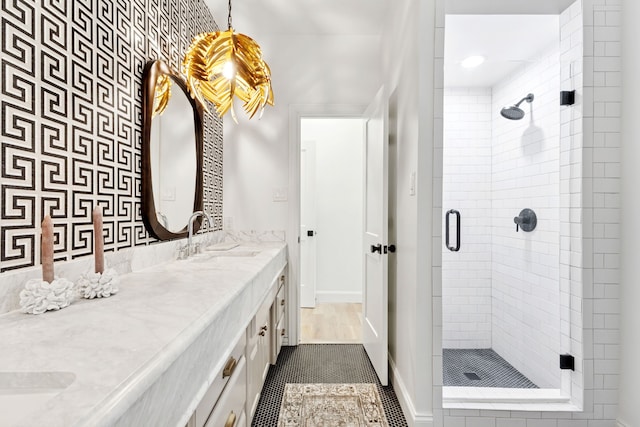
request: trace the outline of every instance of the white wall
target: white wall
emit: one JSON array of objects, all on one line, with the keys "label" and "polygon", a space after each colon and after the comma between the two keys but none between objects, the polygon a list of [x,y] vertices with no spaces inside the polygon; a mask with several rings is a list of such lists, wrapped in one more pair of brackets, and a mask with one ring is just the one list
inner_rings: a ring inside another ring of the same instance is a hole
[{"label": "white wall", "polygon": [[[443,348],[491,348],[491,154],[492,96],[490,88],[446,88],[444,99],[443,195],[443,210],[445,214],[450,208],[461,212],[461,250],[453,253],[443,246],[442,264]],[[450,240],[455,243],[455,216],[451,215]]]},{"label": "white wall", "polygon": [[[289,170],[289,119],[290,107],[294,105],[335,105],[339,104],[368,105],[381,85],[381,69],[379,54],[379,37],[373,36],[344,35],[339,37],[316,35],[303,35],[294,37],[274,36],[255,37],[262,47],[264,57],[272,70],[275,107],[267,107],[262,118],[249,121],[238,111],[240,124],[236,125],[228,115],[224,120],[224,217],[233,219],[233,228],[237,230],[287,230],[289,209],[288,202],[273,202],[273,190],[296,191],[288,188]],[[297,236],[287,236],[292,251],[297,245]]]},{"label": "white wall", "polygon": [[[297,265],[299,246],[297,240],[299,231],[298,182],[299,157],[296,146],[300,137],[296,113],[302,111],[314,111],[322,116],[362,114],[382,84],[382,69],[379,36],[343,34],[339,36],[311,35],[279,36],[255,36],[272,71],[275,107],[267,107],[262,118],[249,121],[238,112],[240,124],[236,125],[228,115],[224,119],[224,225],[225,229],[248,230],[286,230],[290,262],[289,274],[292,283],[297,284],[298,277]],[[297,336],[298,318],[293,314],[288,317],[288,333],[293,337]],[[297,286],[290,286],[289,300],[298,301]],[[286,195],[287,201],[274,201],[274,191]]]},{"label": "white wall", "polygon": [[640,127],[637,122],[640,115],[640,82],[637,76],[640,75],[640,59],[637,42],[637,23],[640,18],[640,3],[636,0],[624,0],[622,4],[623,12],[622,54],[623,58],[622,84],[625,89],[622,98],[623,141],[622,158],[622,221],[624,232],[622,239],[622,283],[621,352],[622,358],[619,397],[619,409],[618,420],[621,426],[629,427],[640,425],[640,411],[638,407],[638,401],[640,378],[640,334],[637,329],[640,324],[640,311],[637,306],[640,301],[640,263],[637,258],[640,251],[640,223],[637,216],[640,211],[640,196],[637,183],[640,182],[640,144]]},{"label": "white wall", "polygon": [[316,166],[315,194],[316,200],[316,243],[317,263],[316,296],[318,302],[362,302],[363,192],[363,121],[359,119],[317,118],[306,118],[301,121],[301,140],[315,140]]},{"label": "white wall", "polygon": [[[394,101],[394,134],[397,176],[393,180],[396,188],[389,191],[394,194],[395,212],[390,212],[390,221],[394,226],[397,250],[394,264],[395,277],[391,278],[390,298],[392,302],[389,337],[392,383],[410,425],[429,425],[433,422],[431,409],[433,373],[441,378],[441,368],[433,372],[430,356],[434,351],[432,346],[435,342],[440,349],[440,338],[433,339],[431,328],[424,326],[432,323],[433,314],[429,305],[433,275],[438,273],[441,256],[439,242],[433,251],[432,235],[441,231],[441,212],[433,210],[433,190],[441,187],[441,182],[434,186],[432,178],[434,147],[431,141],[434,125],[434,89],[433,85],[434,35],[433,28],[420,23],[433,21],[436,15],[434,2],[408,0],[393,6],[393,23],[386,29],[382,52],[385,69],[385,84]],[[413,195],[409,192],[412,173],[416,173],[417,194]]]},{"label": "white wall", "polygon": [[[493,87],[492,124],[493,137],[492,174],[492,295],[492,341],[493,349],[538,386],[544,388],[560,388],[560,375],[558,356],[560,347],[559,288],[559,222],[560,162],[559,137],[560,133],[559,110],[560,71],[558,44],[542,53],[530,63]],[[537,216],[537,228],[531,232],[517,231],[514,219],[523,208],[533,209]],[[519,106],[526,112],[522,120],[507,120],[499,114],[502,107],[513,105],[529,93],[534,93],[533,103],[524,102]]]}]

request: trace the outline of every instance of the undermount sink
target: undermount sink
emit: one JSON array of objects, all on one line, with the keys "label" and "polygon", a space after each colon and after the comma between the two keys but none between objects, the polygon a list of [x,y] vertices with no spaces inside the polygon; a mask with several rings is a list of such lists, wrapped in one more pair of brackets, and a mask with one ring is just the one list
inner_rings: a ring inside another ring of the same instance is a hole
[{"label": "undermount sink", "polygon": [[75,374],[68,372],[0,372],[0,419],[3,425],[17,425],[36,408],[47,404],[47,402],[72,384],[76,378]]},{"label": "undermount sink", "polygon": [[75,374],[68,372],[0,372],[0,395],[23,394],[56,393],[66,388],[75,381]]},{"label": "undermount sink", "polygon": [[206,251],[203,253],[192,255],[189,259],[193,262],[205,262],[210,261],[214,259],[229,258],[253,257],[260,253],[259,251],[251,251],[248,250],[244,251]]},{"label": "undermount sink", "polygon": [[218,252],[220,251],[212,252],[207,252],[207,255],[211,257],[252,257],[258,254],[260,252],[258,251],[252,251],[246,250],[248,251],[230,251]]}]

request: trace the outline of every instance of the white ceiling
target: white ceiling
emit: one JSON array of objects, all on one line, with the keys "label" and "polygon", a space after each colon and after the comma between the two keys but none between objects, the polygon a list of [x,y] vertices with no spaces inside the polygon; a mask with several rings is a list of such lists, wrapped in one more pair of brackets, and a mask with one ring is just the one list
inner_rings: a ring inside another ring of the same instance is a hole
[{"label": "white ceiling", "polygon": [[[558,14],[576,0],[446,0],[445,73],[447,86],[490,86],[558,38]],[[393,8],[403,8],[405,1],[401,0],[235,0],[232,4],[233,25],[236,30],[254,38],[260,44],[260,36],[281,35],[291,36],[320,35],[334,36],[345,35],[380,35],[385,31]],[[220,27],[226,30],[228,0],[205,0]],[[473,72],[461,69],[456,64],[470,54],[483,54],[488,60]]]},{"label": "white ceiling", "polygon": [[[559,15],[447,15],[445,23],[445,87],[468,87],[473,86],[490,87],[510,73],[530,60],[553,43],[559,43]],[[465,69],[459,65],[461,61],[470,55],[483,55],[486,61],[477,68]]]},{"label": "white ceiling", "polygon": [[[232,12],[233,26],[237,31],[248,35],[257,39],[259,35],[335,35],[348,34],[379,35],[387,24],[386,19],[387,8],[391,6],[398,6],[401,2],[397,0],[234,0],[232,4]],[[228,0],[205,0],[214,15],[215,20],[222,29],[226,29],[228,5]]]}]

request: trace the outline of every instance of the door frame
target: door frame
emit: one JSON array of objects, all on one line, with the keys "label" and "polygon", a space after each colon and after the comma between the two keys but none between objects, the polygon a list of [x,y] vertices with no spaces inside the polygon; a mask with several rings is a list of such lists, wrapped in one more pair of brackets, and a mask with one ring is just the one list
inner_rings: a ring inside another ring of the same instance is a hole
[{"label": "door frame", "polygon": [[286,345],[298,345],[300,337],[300,294],[299,290],[300,282],[300,247],[298,240],[300,225],[300,158],[301,136],[301,119],[306,118],[362,118],[367,106],[358,104],[326,104],[322,105],[302,104],[290,104],[289,109],[289,175],[288,179],[289,197],[286,239],[288,247],[289,263],[288,273],[289,277],[288,298],[294,304],[287,304],[288,310],[287,318],[288,330]]}]

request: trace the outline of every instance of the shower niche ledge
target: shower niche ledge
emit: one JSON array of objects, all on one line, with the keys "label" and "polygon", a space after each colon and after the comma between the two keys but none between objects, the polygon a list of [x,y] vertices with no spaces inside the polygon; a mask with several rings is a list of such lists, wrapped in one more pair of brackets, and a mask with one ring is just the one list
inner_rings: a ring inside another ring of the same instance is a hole
[{"label": "shower niche ledge", "polygon": [[465,387],[443,386],[443,409],[474,409],[497,410],[526,411],[579,412],[580,408],[571,403],[571,398],[561,394],[560,389],[529,389],[486,387]]}]

